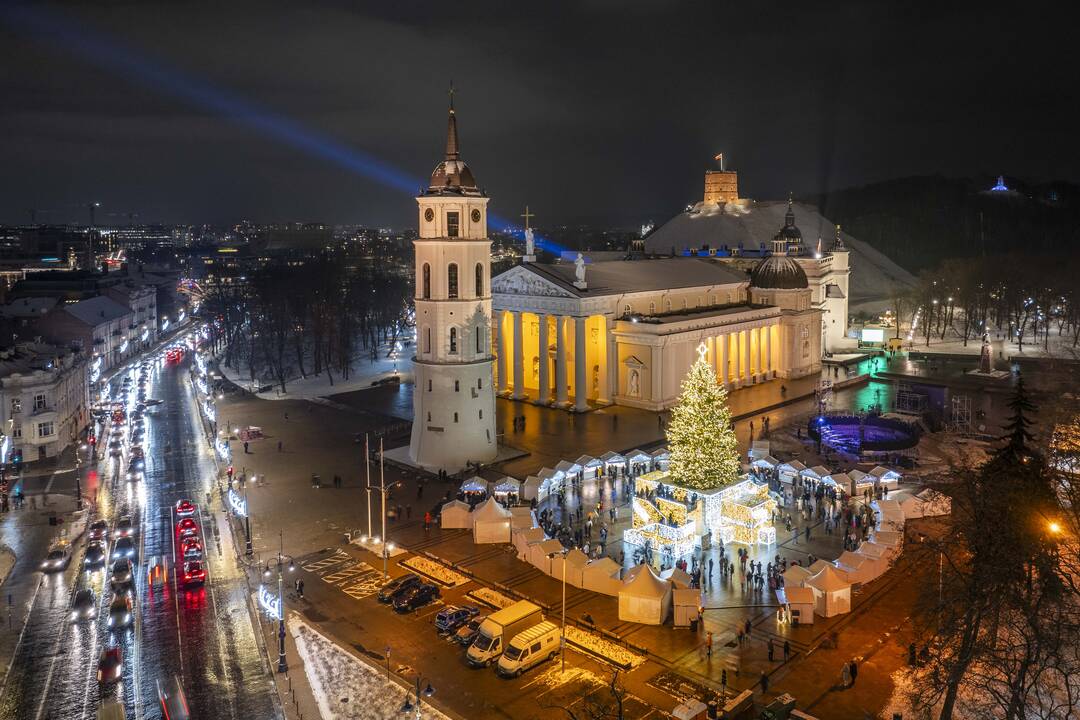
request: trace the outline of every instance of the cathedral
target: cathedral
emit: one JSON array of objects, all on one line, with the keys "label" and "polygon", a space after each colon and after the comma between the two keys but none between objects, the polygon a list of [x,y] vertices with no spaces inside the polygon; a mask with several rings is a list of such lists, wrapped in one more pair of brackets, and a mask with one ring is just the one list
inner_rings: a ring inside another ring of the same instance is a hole
[{"label": "cathedral", "polygon": [[738,199],[734,172],[706,174],[705,199],[656,230],[630,254],[586,253],[575,262],[537,263],[527,254],[522,264],[492,279],[493,334],[497,392],[508,397],[580,411],[613,403],[657,411],[671,407],[678,398],[683,378],[704,342],[719,380],[732,390],[779,378],[796,378],[819,373],[824,348],[842,346],[847,329],[848,252],[838,228],[828,250],[805,247],[789,200],[783,219],[765,236],[758,227],[771,216],[774,204]]}]

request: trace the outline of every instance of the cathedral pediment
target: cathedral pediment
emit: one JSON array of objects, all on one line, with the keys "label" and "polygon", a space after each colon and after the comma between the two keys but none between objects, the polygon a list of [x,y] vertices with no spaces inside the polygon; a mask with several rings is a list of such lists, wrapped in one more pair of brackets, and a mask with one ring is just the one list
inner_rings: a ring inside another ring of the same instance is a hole
[{"label": "cathedral pediment", "polygon": [[524,267],[519,266],[506,271],[492,280],[492,292],[498,294],[550,297],[571,298],[575,297],[572,293],[545,279],[540,277]]}]

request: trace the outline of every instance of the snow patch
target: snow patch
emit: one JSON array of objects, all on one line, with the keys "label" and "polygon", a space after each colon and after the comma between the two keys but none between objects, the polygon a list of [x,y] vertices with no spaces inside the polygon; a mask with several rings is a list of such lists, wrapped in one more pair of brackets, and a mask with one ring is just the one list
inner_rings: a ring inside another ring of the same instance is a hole
[{"label": "snow patch", "polygon": [[[322,720],[350,720],[362,718],[366,720],[388,720],[402,717],[401,709],[407,695],[406,690],[396,682],[387,682],[386,675],[340,648],[333,642],[292,614],[287,623],[304,664],[305,673],[317,703]],[[450,720],[447,716],[432,708],[425,698],[422,708],[422,717],[431,720]],[[409,702],[415,703],[414,693],[409,692]]]}]

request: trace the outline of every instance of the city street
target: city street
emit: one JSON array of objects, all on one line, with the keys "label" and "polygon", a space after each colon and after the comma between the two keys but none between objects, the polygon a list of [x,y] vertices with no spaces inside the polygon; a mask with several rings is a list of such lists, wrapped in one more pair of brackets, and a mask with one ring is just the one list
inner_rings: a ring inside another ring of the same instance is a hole
[{"label": "city street", "polygon": [[[100,701],[114,699],[122,703],[128,718],[160,718],[159,688],[168,688],[175,679],[183,688],[193,717],[220,718],[277,717],[267,665],[259,649],[248,609],[247,587],[222,515],[214,515],[206,505],[217,470],[205,440],[185,358],[181,363],[153,362],[148,368],[147,397],[165,401],[145,411],[145,479],[126,479],[130,457],[129,422],[122,426],[123,456],[110,459],[106,447],[111,425],[105,417],[98,429],[100,459],[83,464],[85,497],[96,505],[96,518],[106,519],[112,528],[125,515],[132,516],[136,541],[132,627],[112,632],[107,626],[110,598],[108,567],[91,572],[82,571],[86,538],[75,529],[70,564],[64,572],[42,574],[37,567],[52,540],[47,523],[33,524],[34,533],[19,533],[18,561],[4,588],[25,602],[24,593],[32,593],[25,630],[15,626],[7,632],[14,636],[13,661],[0,697],[0,718],[94,718]],[[174,504],[185,497],[199,505],[195,519],[203,541],[206,582],[201,586],[182,587],[182,562],[177,555]],[[111,646],[122,651],[122,673],[117,685],[100,689],[96,675],[99,654]],[[70,622],[72,596],[81,588],[93,588],[97,601],[97,618]],[[149,570],[158,560],[165,571],[163,581],[149,585]],[[126,374],[119,373],[111,379],[112,398],[117,398]],[[26,508],[10,513],[4,522],[27,521],[16,516],[34,511]],[[132,372],[131,394],[133,399],[136,373]],[[102,479],[95,489],[94,475]]]}]

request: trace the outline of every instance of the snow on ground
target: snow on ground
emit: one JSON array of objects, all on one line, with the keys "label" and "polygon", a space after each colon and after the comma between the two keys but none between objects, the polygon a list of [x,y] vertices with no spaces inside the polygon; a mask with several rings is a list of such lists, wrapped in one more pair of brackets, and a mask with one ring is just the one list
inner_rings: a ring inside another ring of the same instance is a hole
[{"label": "snow on ground", "polygon": [[[400,376],[402,382],[412,382],[413,374],[411,357],[412,349],[408,347],[395,352],[396,358],[387,356],[390,350],[389,345],[384,345],[379,348],[377,360],[373,361],[366,355],[353,363],[349,379],[344,381],[335,370],[332,384],[329,374],[325,372],[317,376],[311,374],[306,378],[295,377],[287,381],[285,394],[280,393],[280,388],[272,379],[258,378],[255,385],[274,385],[270,391],[257,394],[261,399],[308,399],[368,388],[376,381],[396,374]],[[245,366],[238,371],[220,364],[219,369],[231,382],[249,391],[252,387],[248,370]]]},{"label": "snow on ground", "polygon": [[[386,675],[362,660],[348,653],[293,614],[287,622],[304,664],[305,673],[317,702],[322,720],[388,720],[402,717],[402,706],[406,698],[406,690],[396,682],[387,683]],[[424,698],[422,717],[432,720],[448,720],[447,716],[432,708]],[[415,703],[414,693],[409,692],[410,702]]]}]

